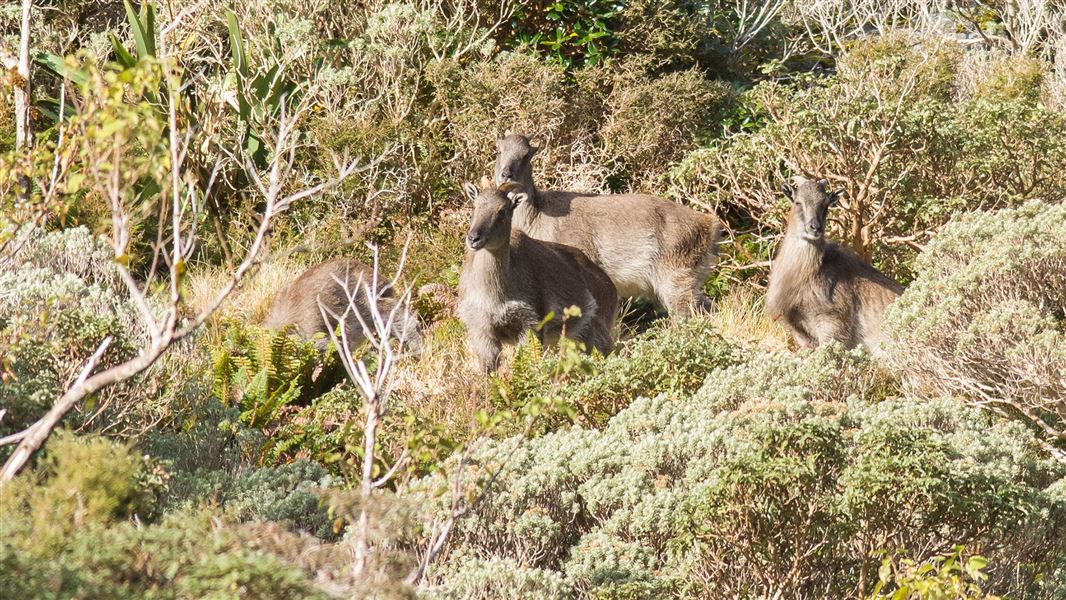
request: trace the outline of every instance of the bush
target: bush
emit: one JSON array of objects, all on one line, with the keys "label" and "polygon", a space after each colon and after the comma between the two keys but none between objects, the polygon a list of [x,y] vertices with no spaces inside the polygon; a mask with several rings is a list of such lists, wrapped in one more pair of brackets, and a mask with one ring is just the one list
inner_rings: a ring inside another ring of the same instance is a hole
[{"label": "bush", "polygon": [[547,153],[537,161],[551,163],[563,159],[566,146],[581,136],[582,123],[581,104],[575,105],[574,89],[561,66],[542,63],[536,56],[520,52],[504,52],[493,59],[465,65],[452,61],[437,62],[429,73],[437,98],[449,116],[448,123],[449,137],[459,160],[450,169],[456,181],[476,181],[488,173],[496,152],[495,140],[508,129],[537,137]]},{"label": "bush", "polygon": [[445,599],[458,598],[484,600],[499,598],[521,598],[533,600],[557,600],[574,597],[572,589],[560,574],[550,571],[527,568],[513,560],[503,559],[477,560],[470,559],[457,568],[457,576],[449,579],[443,585],[428,587],[424,597]]},{"label": "bush", "polygon": [[913,560],[897,557],[886,557],[879,572],[879,581],[870,600],[895,599],[955,598],[961,600],[997,600],[996,596],[983,594],[981,583],[986,577],[983,570],[988,560],[979,555],[967,555],[963,546],[958,546],[949,554],[933,557],[921,564],[916,564]]},{"label": "bush", "polygon": [[228,516],[238,522],[261,521],[275,522],[292,531],[304,531],[322,539],[334,539],[333,523],[320,499],[321,492],[336,485],[337,481],[319,464],[304,460],[274,467],[248,468],[234,473],[218,470],[198,470],[190,472],[175,472],[171,486],[171,508],[183,507],[194,508],[207,501],[223,509]]},{"label": "bush", "polygon": [[[248,598],[330,598],[327,594],[315,588],[310,577],[296,566],[273,554],[259,550],[249,534],[239,528],[224,524],[206,512],[171,515],[157,525],[139,526],[128,522],[108,527],[88,527],[72,533],[61,550],[40,561],[32,561],[5,542],[0,542],[0,564],[5,565],[0,580],[0,589],[5,597],[30,598],[65,597],[94,598]],[[287,543],[295,547],[294,540],[288,538]]]},{"label": "bush", "polygon": [[965,215],[944,227],[917,260],[918,278],[886,314],[886,330],[891,338],[891,360],[916,391],[925,395],[958,397],[1018,418],[1031,425],[1062,454],[1066,448],[1066,383],[1061,376],[1066,359],[1066,238],[1066,205],[1032,201],[1019,208]]},{"label": "bush", "polygon": [[594,64],[615,53],[618,43],[614,21],[625,6],[625,1],[579,0],[567,0],[555,1],[536,0],[518,5],[508,27],[499,34],[503,44],[508,49],[524,45],[541,51],[552,61],[567,67],[578,67],[588,64]]},{"label": "bush", "polygon": [[643,58],[612,61],[570,75],[560,66],[542,63],[533,55],[516,52],[499,54],[495,59],[465,65],[454,61],[436,63],[430,73],[438,101],[447,108],[449,137],[459,159],[448,163],[455,180],[476,180],[490,171],[497,137],[510,130],[533,136],[541,149],[534,162],[535,179],[540,188],[601,192],[637,189],[650,192],[667,171],[667,166],[693,148],[699,140],[719,134],[718,120],[732,97],[728,84],[708,80],[702,71],[695,68],[656,76],[654,64]]},{"label": "bush", "polygon": [[21,551],[41,559],[60,546],[76,531],[97,524],[106,524],[132,517],[147,519],[153,517],[157,500],[166,476],[164,471],[154,468],[127,446],[99,437],[78,438],[67,432],[55,432],[46,453],[33,471],[0,488],[0,499],[4,509],[1,515],[5,541],[18,547]]},{"label": "bush", "polygon": [[[0,266],[0,329],[0,405],[9,411],[0,424],[0,435],[24,428],[41,416],[62,393],[103,339],[110,335],[114,340],[100,362],[104,367],[132,357],[142,335],[137,323],[136,311],[120,293],[116,274],[110,267],[111,252],[106,244],[83,227],[49,233],[35,233],[13,258]],[[106,405],[119,391],[105,391],[99,402]]]},{"label": "bush", "polygon": [[[689,399],[640,398],[609,421],[603,431],[574,429],[527,440],[507,439],[474,452],[475,472],[509,458],[501,477],[474,517],[460,522],[442,564],[438,584],[447,587],[465,579],[466,559],[515,561],[520,568],[563,574],[565,583],[591,597],[657,597],[676,589],[691,595],[763,596],[862,595],[873,591],[882,552],[905,551],[919,562],[963,544],[990,558],[988,591],[1046,598],[1062,591],[1052,577],[1066,558],[1066,504],[1055,490],[1066,476],[1065,467],[1043,457],[1036,439],[1016,423],[992,423],[981,412],[950,400],[927,402],[907,398],[885,399],[896,388],[877,373],[862,355],[830,347],[799,357],[773,354],[710,373],[703,388]],[[413,489],[419,495],[445,483],[431,478]]]},{"label": "bush", "polygon": [[613,86],[605,102],[606,113],[598,134],[603,141],[606,154],[623,163],[631,184],[642,189],[656,189],[657,180],[666,174],[664,166],[673,163],[694,148],[696,141],[715,135],[731,91],[728,84],[709,80],[697,68],[671,73],[652,79],[645,70],[626,65],[613,78]]},{"label": "bush", "polygon": [[518,406],[538,397],[559,396],[575,409],[582,422],[594,425],[602,424],[635,398],[663,395],[679,399],[689,395],[700,387],[708,373],[733,363],[735,359],[733,347],[716,332],[707,319],[695,318],[679,323],[664,323],[647,333],[626,343],[609,356],[587,359],[578,367],[564,371],[565,353],[553,354],[543,353],[537,344],[529,344],[520,348],[513,363],[511,377],[496,381],[498,401]]},{"label": "bush", "polygon": [[[1016,61],[988,63],[979,72],[986,83],[964,86],[955,79],[962,55],[957,47],[941,41],[920,40],[896,35],[860,42],[838,60],[838,73],[825,78],[798,77],[788,84],[769,82],[757,85],[742,102],[757,118],[726,139],[689,154],[672,172],[674,197],[704,202],[722,213],[734,225],[777,234],[787,211],[779,189],[784,178],[801,172],[827,178],[845,191],[838,214],[837,238],[903,279],[909,275],[914,251],[953,216],[969,210],[1015,206],[1031,198],[1059,198],[1066,194],[1066,179],[1052,166],[1066,159],[1066,115],[1046,108],[1034,95],[1019,92],[1017,86],[996,82],[1033,79],[1033,64]],[[1032,168],[1017,169],[1019,163]]]},{"label": "bush", "polygon": [[[126,446],[99,437],[78,437],[59,431],[47,446],[47,453],[36,466],[0,488],[0,529],[5,533],[0,542],[0,595],[6,598],[81,597],[86,598],[133,597],[168,598],[205,597],[258,597],[289,598],[326,597],[314,589],[307,574],[296,565],[301,554],[307,558],[306,543],[281,529],[247,529],[204,510],[174,511],[155,524],[156,510],[170,474]],[[230,514],[240,520],[262,519],[285,522],[300,528],[330,534],[330,520],[310,490],[313,485],[330,485],[323,468],[306,462],[275,469],[263,469],[216,481],[226,490],[218,498]],[[266,549],[272,539],[278,547]]]},{"label": "bush", "polygon": [[682,0],[627,0],[625,9],[619,16],[619,51],[625,55],[642,55],[665,67],[689,67],[694,64],[708,32],[699,19],[693,18],[693,3]]}]

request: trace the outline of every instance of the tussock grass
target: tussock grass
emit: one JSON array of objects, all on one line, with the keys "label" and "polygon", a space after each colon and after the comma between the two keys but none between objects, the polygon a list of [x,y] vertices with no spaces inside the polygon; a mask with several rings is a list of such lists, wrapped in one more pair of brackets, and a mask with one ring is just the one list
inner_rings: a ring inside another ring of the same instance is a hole
[{"label": "tussock grass", "polygon": [[752,286],[737,286],[718,299],[708,317],[711,323],[721,334],[724,338],[749,348],[770,351],[788,350],[790,346],[790,337],[784,326],[771,320],[765,313],[765,292]]},{"label": "tussock grass", "polygon": [[446,318],[428,327],[425,333],[426,342],[422,354],[407,359],[401,366],[397,376],[396,390],[397,402],[402,404],[411,412],[439,424],[447,430],[457,432],[472,431],[476,421],[475,415],[480,410],[490,408],[486,393],[488,381],[487,377],[479,371],[466,347],[465,329],[457,319]]},{"label": "tussock grass", "polygon": [[[213,339],[218,330],[219,324],[229,320],[238,320],[257,324],[264,319],[277,292],[294,279],[307,267],[304,263],[293,256],[284,254],[262,264],[247,277],[213,316],[207,327],[209,339]],[[192,311],[200,311],[215,299],[220,290],[228,283],[230,275],[227,269],[214,267],[203,271],[199,271],[190,276],[186,289],[186,301]]]}]

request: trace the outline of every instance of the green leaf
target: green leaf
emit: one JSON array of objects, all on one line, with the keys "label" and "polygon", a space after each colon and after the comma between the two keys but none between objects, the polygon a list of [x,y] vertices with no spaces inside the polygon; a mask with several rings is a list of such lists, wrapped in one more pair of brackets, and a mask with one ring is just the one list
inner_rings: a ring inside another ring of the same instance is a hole
[{"label": "green leaf", "polygon": [[87,71],[69,67],[64,58],[49,52],[41,52],[34,56],[34,62],[46,70],[62,78],[69,80],[77,85],[82,86],[87,83],[88,76]]},{"label": "green leaf", "polygon": [[[142,58],[155,56],[155,48],[154,31],[146,31],[146,27],[128,0],[124,0],[124,5],[128,21],[132,31],[139,58]],[[154,27],[154,11],[151,7],[150,3],[146,3],[142,12],[147,11],[150,15],[145,21],[149,24]]]},{"label": "green leaf", "polygon": [[117,62],[126,68],[131,68],[137,63],[137,59],[122,45],[120,41],[114,33],[109,32],[109,37],[114,54],[115,53]]},{"label": "green leaf", "polygon": [[[60,119],[59,111],[60,109],[60,104],[57,98],[40,98],[34,101],[34,105],[40,113],[56,124]],[[68,118],[76,114],[68,101],[64,107],[62,118]]]},{"label": "green leaf", "polygon": [[149,1],[142,5],[142,16],[144,29],[147,35],[146,43],[151,56],[156,56],[156,46],[155,37],[156,33],[155,18],[155,10],[153,2]]},{"label": "green leaf", "polygon": [[238,75],[238,85],[240,85],[242,79],[247,77],[247,56],[241,32],[235,14],[232,10],[227,10],[227,21],[229,33],[233,66]]}]

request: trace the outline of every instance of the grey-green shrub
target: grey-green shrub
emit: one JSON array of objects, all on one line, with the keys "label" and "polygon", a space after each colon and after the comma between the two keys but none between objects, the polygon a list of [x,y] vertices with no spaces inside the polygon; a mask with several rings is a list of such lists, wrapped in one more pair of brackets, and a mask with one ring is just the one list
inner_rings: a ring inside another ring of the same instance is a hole
[{"label": "grey-green shrub", "polygon": [[100,362],[104,366],[132,357],[143,333],[137,324],[136,310],[121,292],[116,272],[110,267],[111,251],[105,242],[82,227],[52,232],[35,231],[17,254],[0,266],[0,355],[4,356],[0,368],[3,383],[0,387],[0,405],[10,411],[0,424],[0,433],[7,433],[30,424],[43,414],[76,376],[83,363],[107,335],[115,338]]},{"label": "grey-green shrub", "polygon": [[1016,209],[974,213],[958,218],[943,228],[916,261],[917,278],[886,314],[886,330],[891,340],[891,360],[907,382],[923,395],[955,397],[1020,418],[1034,427],[1066,458],[1066,267],[1066,203],[1030,202]]},{"label": "grey-green shrub", "polygon": [[448,599],[459,598],[475,600],[488,600],[496,598],[520,598],[532,600],[561,600],[574,597],[573,589],[558,572],[525,567],[516,561],[508,559],[492,559],[484,560],[472,558],[467,560],[457,561],[456,574],[442,585],[428,587],[420,597],[431,599]]},{"label": "grey-green shrub", "polygon": [[193,507],[205,503],[217,505],[231,518],[239,522],[260,521],[274,522],[294,531],[303,531],[324,539],[336,538],[328,512],[320,497],[320,492],[335,486],[338,482],[319,464],[304,460],[298,460],[292,463],[271,467],[251,468],[235,473],[218,470],[201,470],[190,472],[175,472],[171,484],[171,507]]},{"label": "grey-green shrub", "polygon": [[[675,593],[685,596],[846,596],[871,592],[880,560],[873,552],[903,550],[920,560],[962,544],[990,558],[990,591],[1046,598],[1063,590],[1050,578],[1066,559],[1066,503],[1054,490],[1066,475],[1066,467],[1046,458],[1037,440],[1017,423],[991,421],[985,413],[952,400],[929,401],[891,397],[896,388],[861,355],[831,347],[801,356],[768,355],[709,373],[704,387],[689,398],[639,398],[609,421],[603,431],[574,428],[523,441],[513,438],[487,445],[474,454],[474,470],[484,475],[510,455],[502,476],[473,516],[459,523],[436,580],[444,588],[465,577],[462,565],[475,559],[516,561],[520,567],[561,573],[568,584],[587,596],[626,597]],[[413,489],[417,497],[442,484],[431,477]]]}]

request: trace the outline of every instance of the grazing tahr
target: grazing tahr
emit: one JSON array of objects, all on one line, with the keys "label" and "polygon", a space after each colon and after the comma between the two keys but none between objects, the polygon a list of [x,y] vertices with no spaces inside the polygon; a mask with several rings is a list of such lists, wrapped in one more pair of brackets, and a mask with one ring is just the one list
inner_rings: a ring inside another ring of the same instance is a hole
[{"label": "grazing tahr", "polygon": [[881,328],[884,311],[904,290],[900,285],[870,265],[848,248],[825,240],[824,235],[828,209],[840,197],[841,191],[829,192],[827,179],[815,181],[796,176],[792,185],[784,185],[784,193],[792,203],[785,234],[771,268],[767,301],[768,314],[774,319],[782,318],[800,347],[811,348],[836,340],[848,348],[864,344],[873,354],[881,354],[882,333]]},{"label": "grazing tahr", "polygon": [[651,195],[636,194],[602,195],[540,190],[534,185],[531,161],[537,150],[525,136],[510,133],[497,141],[498,152],[495,175],[496,185],[517,184],[528,199],[515,210],[514,225],[536,239],[565,244],[579,249],[607,273],[621,297],[638,297],[651,301],[674,316],[686,317],[696,308],[707,308],[709,301],[701,290],[715,263],[721,228],[717,218]]},{"label": "grazing tahr", "polygon": [[[318,345],[324,348],[330,340],[328,332],[335,329],[343,318],[345,336],[351,349],[366,341],[363,324],[373,329],[373,316],[366,290],[374,285],[372,269],[358,260],[347,258],[336,258],[310,268],[278,293],[263,324],[267,328],[280,330],[292,326],[301,338],[310,339],[317,333],[327,334],[319,338]],[[402,339],[405,350],[418,351],[422,343],[416,314],[402,307],[397,310],[397,300],[392,290],[379,281],[377,285],[377,312],[386,323],[393,314],[390,335],[393,339]]]},{"label": "grazing tahr", "polygon": [[[584,344],[586,350],[597,349],[606,355],[614,346],[613,329],[618,306],[618,296],[608,276],[577,249],[560,244],[536,240],[511,226],[515,207],[528,202],[528,196],[515,186],[498,189],[486,180],[481,190],[469,183],[464,184],[464,191],[475,207],[467,238],[467,250],[459,285],[458,317],[467,327],[469,344],[484,371],[496,370],[503,343],[515,344],[530,331],[534,331],[545,345],[554,345],[561,335]],[[564,311],[571,306],[580,307],[580,315],[566,318]],[[537,330],[550,313],[554,316]]]}]

